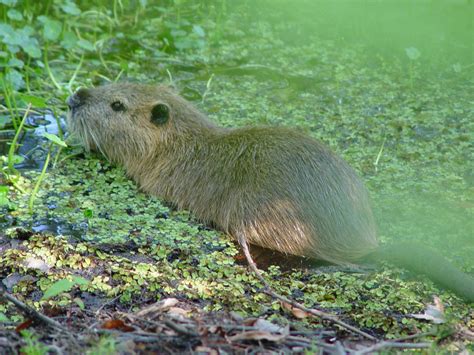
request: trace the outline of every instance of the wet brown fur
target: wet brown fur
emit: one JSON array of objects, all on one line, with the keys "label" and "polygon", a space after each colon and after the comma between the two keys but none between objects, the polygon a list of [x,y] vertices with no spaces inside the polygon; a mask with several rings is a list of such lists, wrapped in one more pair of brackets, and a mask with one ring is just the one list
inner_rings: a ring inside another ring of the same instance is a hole
[{"label": "wet brown fur", "polygon": [[[375,226],[366,189],[352,168],[320,142],[295,130],[281,127],[251,127],[232,129],[218,127],[192,105],[167,87],[130,84],[115,84],[81,91],[75,95],[85,102],[68,118],[69,129],[79,135],[87,148],[99,150],[113,162],[124,166],[129,176],[133,178],[143,190],[191,211],[204,222],[211,223],[237,239],[285,253],[310,257],[340,264],[350,263],[377,248]],[[165,124],[157,125],[150,120],[152,108],[161,102],[170,107],[170,118]],[[110,104],[119,100],[127,109],[123,112],[112,111]]]}]

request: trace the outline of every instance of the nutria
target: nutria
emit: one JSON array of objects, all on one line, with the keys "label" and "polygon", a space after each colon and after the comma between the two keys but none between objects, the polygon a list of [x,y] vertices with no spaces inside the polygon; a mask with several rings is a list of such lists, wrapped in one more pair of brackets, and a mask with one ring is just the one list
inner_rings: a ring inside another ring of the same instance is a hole
[{"label": "nutria", "polygon": [[[189,210],[202,221],[213,225],[232,236],[242,244],[244,241],[281,252],[323,260],[338,264],[350,264],[369,254],[382,256],[394,260],[419,272],[428,273],[435,281],[453,290],[470,301],[474,301],[474,280],[447,263],[440,263],[440,257],[420,248],[409,248],[413,253],[402,247],[396,255],[379,249],[375,224],[366,187],[348,164],[320,142],[297,130],[280,127],[250,127],[229,129],[217,126],[191,104],[168,87],[133,84],[112,84],[90,89],[81,88],[67,100],[70,111],[68,118],[68,128],[81,139],[86,149],[99,151],[111,161],[125,167],[127,173],[146,192],[173,203],[179,208]],[[426,258],[433,260],[433,265],[425,265]]]}]

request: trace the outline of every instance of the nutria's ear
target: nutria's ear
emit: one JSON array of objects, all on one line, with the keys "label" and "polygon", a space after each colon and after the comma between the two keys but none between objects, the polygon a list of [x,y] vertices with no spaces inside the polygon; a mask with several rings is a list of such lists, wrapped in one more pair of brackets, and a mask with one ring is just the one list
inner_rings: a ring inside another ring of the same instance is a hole
[{"label": "nutria's ear", "polygon": [[153,107],[151,111],[151,120],[154,124],[158,125],[162,125],[166,123],[169,120],[170,116],[170,109],[168,105],[163,103],[158,103],[153,106]]}]

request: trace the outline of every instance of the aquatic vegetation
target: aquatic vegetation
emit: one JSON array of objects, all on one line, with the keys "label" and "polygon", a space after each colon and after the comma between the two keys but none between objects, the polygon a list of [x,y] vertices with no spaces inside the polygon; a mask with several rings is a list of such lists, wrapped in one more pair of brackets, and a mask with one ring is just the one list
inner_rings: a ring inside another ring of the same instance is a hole
[{"label": "aquatic vegetation", "polygon": [[[40,174],[32,191],[29,202],[29,210],[31,214],[33,211],[33,206],[37,193],[42,182],[44,178],[49,165],[50,157],[51,159],[52,150],[55,145],[61,147],[67,147],[66,143],[57,136],[49,133],[44,133],[43,136],[51,142]],[[59,155],[59,148],[57,153]],[[26,113],[25,116],[26,118]]]},{"label": "aquatic vegetation", "polygon": [[[229,238],[160,200],[142,194],[120,169],[109,165],[102,157],[85,154],[61,129],[61,117],[66,113],[65,97],[76,88],[117,80],[170,83],[216,121],[225,126],[261,124],[296,126],[326,143],[356,168],[370,188],[382,242],[414,239],[439,250],[466,272],[474,273],[472,232],[474,228],[472,152],[474,125],[471,91],[474,68],[469,57],[470,47],[462,26],[468,12],[454,6],[444,9],[430,8],[433,17],[423,17],[423,6],[409,3],[388,12],[374,4],[370,21],[359,21],[368,11],[353,4],[342,10],[338,4],[288,5],[283,1],[231,2],[225,1],[153,1],[98,3],[63,0],[34,2],[0,1],[0,61],[1,65],[0,162],[0,273],[9,292],[38,309],[56,308],[86,318],[87,311],[136,309],[160,299],[175,297],[198,312],[235,312],[243,316],[258,316],[305,330],[328,327],[314,318],[296,319],[289,310],[260,291],[261,285],[239,261],[237,246]],[[390,267],[365,273],[327,272],[271,266],[264,275],[278,291],[309,306],[327,310],[380,337],[393,338],[424,332],[436,332],[442,346],[474,350],[462,333],[450,338],[454,329],[471,329],[474,325],[474,311],[451,294],[435,288],[427,279],[412,279],[403,271]],[[411,315],[423,313],[435,294],[445,305],[446,324],[436,325]],[[24,319],[12,306],[1,303],[0,322],[21,323]],[[107,336],[96,341],[96,349],[118,349]],[[409,6],[406,26],[394,25],[404,6]],[[25,335],[25,344],[34,348],[44,340]],[[53,121],[59,129],[50,132],[43,121]],[[26,160],[38,163],[32,168],[24,168]],[[73,282],[78,276],[89,282]],[[333,336],[343,338],[345,333],[339,332]]]}]

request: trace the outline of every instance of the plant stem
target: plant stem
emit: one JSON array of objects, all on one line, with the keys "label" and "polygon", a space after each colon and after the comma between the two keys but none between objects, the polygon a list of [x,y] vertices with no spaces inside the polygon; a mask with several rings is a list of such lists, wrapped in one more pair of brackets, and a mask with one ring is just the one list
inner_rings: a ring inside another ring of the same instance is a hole
[{"label": "plant stem", "polygon": [[117,11],[117,0],[114,0],[113,4],[113,8],[114,20],[115,24],[118,24],[119,23]]},{"label": "plant stem", "polygon": [[30,215],[33,211],[33,206],[36,196],[36,195],[43,180],[45,176],[47,168],[49,164],[50,157],[53,144],[51,142],[43,167],[36,183],[33,190],[29,200],[29,209]]},{"label": "plant stem", "polygon": [[14,106],[13,102],[15,102],[12,92],[10,84],[8,80],[6,80],[4,75],[1,75],[2,87],[3,85],[4,91],[4,96],[6,105],[12,117],[12,121],[15,131],[18,127],[17,118],[18,110],[17,112],[16,103]]},{"label": "plant stem", "polygon": [[83,53],[78,64],[68,84],[67,83],[67,87],[70,93],[72,93],[72,85],[74,82],[80,69],[82,66],[83,61],[84,57],[84,55]]},{"label": "plant stem", "polygon": [[12,141],[10,144],[8,155],[8,170],[11,172],[15,171],[14,166],[14,156],[17,144],[18,139],[31,108],[31,102],[27,107],[19,126],[16,130],[15,136],[14,136]]},{"label": "plant stem", "polygon": [[383,152],[385,143],[386,142],[386,138],[385,136],[375,161],[374,164],[375,168],[375,172],[378,172],[378,164]]},{"label": "plant stem", "polygon": [[58,161],[61,154],[60,154],[62,149],[60,148],[62,147],[59,147],[52,165],[54,169],[56,166]]},{"label": "plant stem", "polygon": [[27,91],[30,95],[31,92],[29,76],[29,73],[31,69],[30,67],[31,57],[28,57],[28,60],[25,67],[25,75],[24,73],[25,84]]},{"label": "plant stem", "polygon": [[45,44],[44,53],[44,62],[46,71],[47,71],[50,78],[55,87],[60,91],[62,91],[62,89],[61,87],[56,80],[49,66],[48,57],[48,46],[49,45]]},{"label": "plant stem", "polygon": [[64,134],[63,130],[61,126],[61,118],[58,112],[56,107],[52,109],[52,111],[54,118],[55,118],[58,129],[58,134],[57,134],[61,139],[62,141],[64,138]]}]

